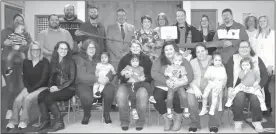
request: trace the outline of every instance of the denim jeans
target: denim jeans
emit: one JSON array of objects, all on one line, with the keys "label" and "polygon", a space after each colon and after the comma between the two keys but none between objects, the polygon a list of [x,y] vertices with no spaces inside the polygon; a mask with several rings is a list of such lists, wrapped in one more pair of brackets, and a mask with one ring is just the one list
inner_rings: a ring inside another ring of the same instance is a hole
[{"label": "denim jeans", "polygon": [[[128,101],[129,99],[129,90],[125,84],[121,84],[118,89],[116,96],[116,100],[118,105],[121,124],[122,127],[129,126],[130,122],[130,109]],[[137,98],[136,105],[139,118],[136,123],[136,127],[143,127],[145,123],[146,110],[147,108],[148,102],[148,98],[149,98],[147,90],[144,88],[142,87],[138,89],[136,93],[136,100]]]},{"label": "denim jeans", "polygon": [[20,117],[20,122],[29,123],[29,120],[28,111],[33,103],[36,104],[37,104],[37,98],[39,93],[48,88],[46,87],[42,87],[38,89],[30,93],[29,94],[26,88],[24,88],[21,92],[16,98],[13,104],[13,110],[12,116],[9,121],[11,123],[16,125],[16,123],[17,125],[19,120],[18,116],[21,108],[22,108],[22,113]]},{"label": "denim jeans", "polygon": [[[201,128],[200,121],[199,111],[198,104],[199,106],[198,101],[198,100],[195,96],[194,94],[188,93],[187,92],[187,97],[189,105],[190,111],[190,122],[189,126],[191,127],[200,129]],[[209,127],[219,127],[220,123],[220,119],[222,112],[218,111],[219,102],[218,104],[217,102],[217,106],[216,106],[214,115],[209,115],[209,119],[208,124]],[[208,102],[211,102],[212,98],[212,95],[209,95]]]},{"label": "denim jeans", "polygon": [[247,98],[250,102],[250,107],[252,114],[252,122],[261,121],[262,119],[262,112],[260,107],[260,103],[256,95],[250,94],[251,93],[247,93],[240,91],[236,96],[233,102],[232,109],[234,117],[233,121],[243,121],[245,116],[244,116],[243,112],[244,108],[244,105],[246,101],[245,99]]}]

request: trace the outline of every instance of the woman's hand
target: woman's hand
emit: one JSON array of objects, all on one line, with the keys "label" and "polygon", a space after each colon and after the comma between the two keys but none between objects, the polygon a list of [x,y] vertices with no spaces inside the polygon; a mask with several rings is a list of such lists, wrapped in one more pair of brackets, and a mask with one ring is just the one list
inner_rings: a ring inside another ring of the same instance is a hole
[{"label": "woman's hand", "polygon": [[4,42],[4,45],[9,46],[11,46],[13,42],[12,40],[8,39],[7,38]]},{"label": "woman's hand", "polygon": [[54,92],[59,91],[58,87],[57,86],[53,86],[51,87],[50,88],[50,92]]},{"label": "woman's hand", "polygon": [[174,84],[174,81],[170,80],[172,79],[167,79],[169,80],[166,80],[166,83],[169,88],[173,88]]}]

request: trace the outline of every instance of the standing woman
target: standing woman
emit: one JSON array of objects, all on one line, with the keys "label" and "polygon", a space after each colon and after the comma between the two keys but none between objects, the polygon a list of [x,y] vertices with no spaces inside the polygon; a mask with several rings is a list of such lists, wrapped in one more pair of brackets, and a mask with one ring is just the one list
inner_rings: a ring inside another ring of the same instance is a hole
[{"label": "standing woman", "polygon": [[[249,40],[251,43],[253,45],[252,43],[255,39],[258,32],[258,26],[257,17],[256,17],[252,15],[248,15],[250,16],[246,17],[244,24],[246,31],[249,37]],[[255,50],[256,48],[254,47],[256,46],[252,46],[254,51],[257,51]]]},{"label": "standing woman", "polygon": [[56,118],[55,124],[50,128],[49,132],[54,132],[65,128],[64,123],[58,106],[56,102],[61,101],[66,101],[72,98],[75,94],[74,88],[73,85],[75,80],[76,72],[76,66],[74,61],[72,58],[72,52],[68,43],[64,41],[59,41],[61,42],[58,42],[54,49],[50,66],[50,77],[48,86],[48,90],[45,90],[39,94],[38,99],[39,108],[43,118],[44,119],[41,125],[38,129],[39,130],[45,129],[45,128],[50,126],[50,117],[48,109],[51,111],[54,116],[55,120]]},{"label": "standing woman", "polygon": [[[20,121],[18,128],[21,129],[26,128],[29,122],[29,120],[28,111],[33,103],[36,104],[37,100],[38,94],[47,88],[48,81],[49,77],[49,61],[44,57],[43,57],[41,49],[41,45],[36,42],[32,42],[30,45],[28,52],[27,58],[23,62],[23,82],[25,87],[17,97],[13,103],[13,110],[12,116],[9,121],[6,128],[11,129],[15,127],[18,123],[18,121]],[[18,119],[19,112],[22,107],[22,113],[19,120],[19,118]]]},{"label": "standing woman", "polygon": [[269,117],[270,113],[271,111],[272,113],[271,104],[271,95],[268,88],[269,88],[269,83],[270,83],[273,76],[275,76],[274,70],[275,66],[275,31],[271,29],[268,22],[269,22],[269,20],[267,16],[260,16],[258,20],[259,24],[259,31],[256,36],[256,40],[254,43],[254,44],[256,51],[257,56],[258,56],[263,60],[268,72],[269,78],[264,88],[265,92],[265,101],[267,105],[268,111],[266,112]]},{"label": "standing woman", "polygon": [[[210,29],[210,21],[208,16],[206,15],[202,15],[200,22],[199,32],[200,32],[202,40],[204,41],[202,42],[209,42],[213,41],[213,38],[215,34],[215,31]],[[217,49],[214,47],[210,47],[206,49],[208,49],[208,54],[211,55],[212,55],[212,53]]]},{"label": "standing woman", "polygon": [[[161,37],[161,27],[166,26],[170,25],[169,24],[168,19],[165,13],[161,12],[162,13],[159,13],[156,19],[156,26],[157,26],[154,30],[158,35],[160,39]],[[156,42],[160,43],[160,46],[164,46],[163,45],[165,41],[166,40],[163,40],[161,39]],[[156,50],[158,55],[160,56],[161,52],[161,47],[160,47]]]}]

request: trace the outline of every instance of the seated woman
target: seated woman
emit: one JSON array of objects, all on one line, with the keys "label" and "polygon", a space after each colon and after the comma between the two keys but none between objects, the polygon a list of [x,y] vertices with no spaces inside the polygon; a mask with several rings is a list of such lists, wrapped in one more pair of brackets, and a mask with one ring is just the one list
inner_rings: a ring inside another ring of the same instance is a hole
[{"label": "seated woman", "polygon": [[[261,79],[259,85],[262,89],[264,87],[268,79],[268,74],[265,66],[262,60],[262,59],[255,55],[255,53],[252,48],[249,42],[247,41],[242,41],[238,46],[238,53],[233,55],[228,61],[227,66],[226,64],[227,77],[228,75],[227,85],[228,91],[232,91],[232,88],[234,88],[241,83],[241,79],[238,78],[239,72],[241,71],[240,62],[244,57],[249,57],[251,58],[253,62],[254,70],[259,71]],[[239,130],[238,131],[242,129],[242,120],[243,122],[245,116],[243,114],[244,105],[246,102],[246,98],[250,101],[250,105],[252,114],[252,123],[255,128],[256,132],[262,132],[263,128],[261,124],[262,117],[262,113],[260,105],[260,103],[257,96],[253,94],[242,92],[238,92],[233,100],[232,109],[234,117],[235,126],[235,130]]]},{"label": "seated woman", "polygon": [[[196,132],[200,129],[201,129],[199,112],[198,103],[198,99],[201,99],[202,95],[208,84],[208,80],[204,78],[204,76],[206,72],[208,67],[211,65],[212,61],[212,56],[208,55],[208,53],[207,49],[205,45],[201,43],[199,43],[195,48],[196,54],[196,58],[191,60],[191,65],[194,73],[195,79],[191,82],[190,86],[187,91],[187,96],[191,114],[191,123],[188,125],[190,126],[189,131],[192,132]],[[213,107],[212,109],[211,116],[209,113],[209,121],[208,125],[209,127],[209,131],[214,133],[218,132],[218,128],[220,123],[220,117],[221,113],[219,110],[221,111],[222,107],[222,97],[218,97],[218,102],[213,113]],[[208,99],[208,102],[212,102],[212,95],[209,95]],[[219,95],[217,96],[222,96],[222,90]],[[204,99],[206,99],[205,96]]]},{"label": "seated woman", "polygon": [[165,100],[166,100],[169,88],[179,88],[183,86],[187,85],[193,80],[194,74],[193,76],[193,71],[189,62],[185,59],[183,59],[182,65],[184,66],[187,72],[187,75],[188,81],[185,82],[181,81],[175,81],[177,82],[172,81],[164,75],[164,72],[167,66],[172,64],[173,57],[176,52],[179,52],[179,48],[177,46],[174,42],[165,42],[164,46],[162,48],[161,54],[159,58],[155,61],[154,62],[151,70],[151,74],[153,78],[154,88],[153,95],[156,102],[154,106],[158,112],[162,115],[165,121],[164,130],[168,132],[171,128],[172,122],[173,124],[172,130],[174,131],[178,131],[181,127],[182,117],[183,108],[182,110],[180,103],[179,94],[177,93],[174,94],[173,105],[174,112],[176,113],[175,117],[173,121],[168,119],[167,114],[167,108]]},{"label": "seated woman", "polygon": [[108,124],[112,122],[109,114],[113,100],[114,100],[115,92],[114,86],[110,83],[108,83],[107,82],[112,80],[112,78],[109,74],[108,77],[101,77],[97,78],[95,74],[96,67],[98,60],[98,56],[95,51],[99,51],[99,47],[97,43],[90,39],[86,39],[83,43],[81,47],[79,55],[77,55],[74,58],[77,65],[76,87],[76,95],[79,96],[83,110],[84,114],[83,118],[81,123],[85,125],[89,123],[89,120],[91,116],[91,111],[93,98],[93,85],[98,81],[99,83],[107,83],[101,92],[101,96],[103,97],[104,101],[104,120],[106,124]]},{"label": "seated woman", "polygon": [[54,132],[65,128],[64,123],[58,106],[56,102],[62,101],[66,101],[72,98],[75,94],[74,87],[73,88],[76,75],[76,66],[74,61],[72,58],[72,52],[70,48],[68,43],[64,41],[59,41],[54,48],[54,50],[51,60],[52,58],[50,65],[50,76],[49,80],[48,89],[42,92],[38,95],[38,99],[39,109],[41,113],[42,118],[44,119],[41,125],[40,127],[39,125],[38,131],[50,126],[50,116],[48,112],[48,108],[56,120],[55,122],[49,130],[49,132]]},{"label": "seated woman", "polygon": [[19,112],[22,108],[22,112],[20,116],[20,122],[18,126],[19,130],[20,129],[26,128],[29,121],[28,111],[33,103],[36,104],[37,102],[37,97],[39,93],[47,88],[48,81],[49,77],[49,61],[45,58],[43,57],[41,49],[41,45],[36,42],[32,42],[29,47],[27,59],[26,58],[23,62],[23,82],[25,87],[21,92],[16,98],[13,104],[13,110],[12,116],[9,121],[6,128],[8,129],[12,129],[13,128],[18,124],[19,118],[18,119]]}]

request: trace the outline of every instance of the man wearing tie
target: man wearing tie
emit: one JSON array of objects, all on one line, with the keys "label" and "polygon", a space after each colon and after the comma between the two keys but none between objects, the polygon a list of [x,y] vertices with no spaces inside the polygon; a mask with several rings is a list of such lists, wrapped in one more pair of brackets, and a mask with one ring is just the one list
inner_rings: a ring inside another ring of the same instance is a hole
[{"label": "man wearing tie", "polygon": [[[107,37],[116,40],[121,40],[119,41],[129,42],[132,40],[132,36],[134,36],[134,26],[126,22],[127,19],[126,12],[124,9],[120,9],[118,10],[117,11],[117,23],[112,25],[109,25],[107,29]],[[129,52],[129,45],[130,44],[121,42],[115,41],[107,40],[107,50],[109,51],[110,55],[111,63],[115,68],[117,71],[118,64],[120,60],[125,54]]]}]

